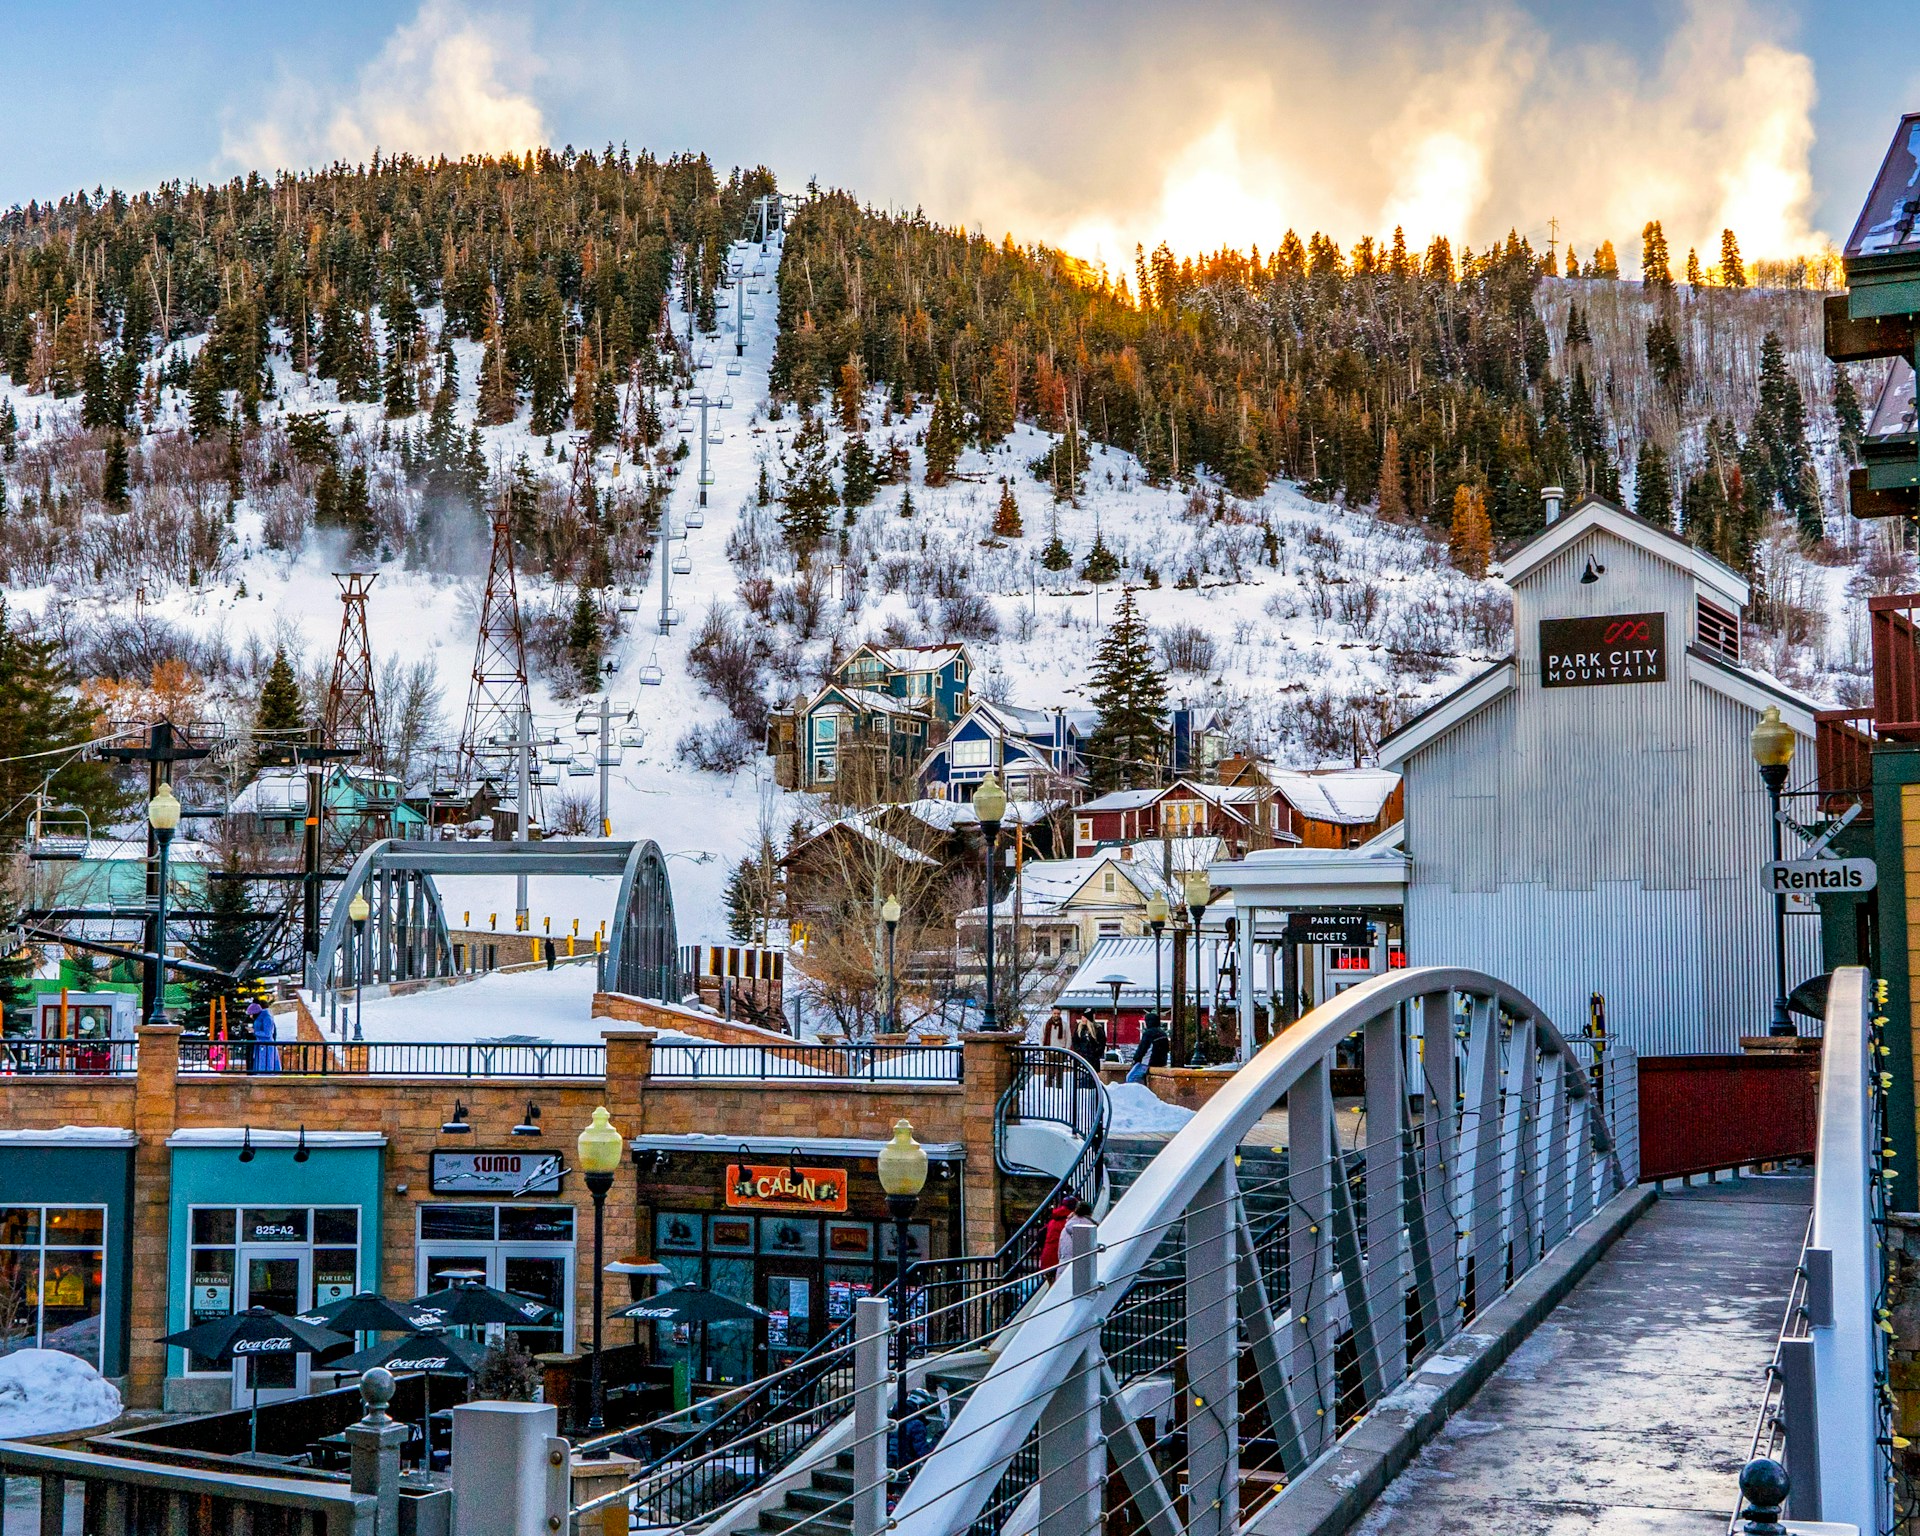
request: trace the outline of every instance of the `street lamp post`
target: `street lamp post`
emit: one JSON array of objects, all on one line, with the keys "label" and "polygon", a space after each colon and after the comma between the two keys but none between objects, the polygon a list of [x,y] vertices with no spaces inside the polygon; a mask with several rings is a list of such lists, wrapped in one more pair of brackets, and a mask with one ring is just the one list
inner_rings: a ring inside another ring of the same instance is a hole
[{"label": "street lamp post", "polygon": [[604,1385],[602,1375],[603,1296],[604,1277],[604,1204],[622,1157],[624,1142],[604,1106],[596,1108],[587,1127],[577,1137],[577,1160],[594,1203],[593,1346],[591,1369],[591,1414],[586,1428],[590,1436],[604,1431]]},{"label": "street lamp post", "polygon": [[881,915],[886,932],[887,997],[886,1014],[888,1031],[895,1032],[899,1030],[896,960],[896,935],[902,912],[901,906],[896,896],[890,894],[882,904]]},{"label": "street lamp post", "polygon": [[168,1024],[165,1001],[170,845],[181,816],[181,804],[167,783],[162,782],[147,807],[148,820],[156,836],[158,868],[155,929],[155,967],[154,1001],[149,1023],[156,1025]]},{"label": "street lamp post", "polygon": [[1188,870],[1184,877],[1184,894],[1192,922],[1193,942],[1193,977],[1194,1001],[1192,1046],[1197,1052],[1202,1028],[1203,991],[1201,973],[1201,928],[1203,915],[1211,897],[1210,879],[1205,870]]},{"label": "street lamp post", "polygon": [[1006,794],[995,777],[989,776],[979,786],[972,797],[972,805],[984,837],[986,849],[985,884],[986,918],[985,953],[986,993],[982,1022],[983,1031],[992,1032],[998,1029],[996,994],[995,957],[995,869],[998,839],[1007,802]]},{"label": "street lamp post", "polygon": [[877,1173],[895,1224],[896,1258],[894,1313],[898,1343],[898,1377],[896,1387],[895,1419],[903,1427],[907,1410],[907,1282],[910,1221],[927,1178],[929,1160],[923,1147],[913,1138],[911,1122],[903,1118],[896,1121],[892,1138],[881,1148],[877,1158]]},{"label": "street lamp post", "polygon": [[348,915],[354,927],[354,969],[355,989],[353,1039],[356,1043],[363,1041],[362,1018],[362,996],[366,958],[365,943],[366,926],[371,909],[364,892],[355,893],[348,907]]},{"label": "street lamp post", "polygon": [[1147,913],[1149,925],[1154,939],[1154,960],[1155,974],[1154,997],[1154,1017],[1157,1021],[1160,1017],[1162,990],[1161,944],[1170,909],[1169,903],[1164,895],[1156,892],[1147,902]]},{"label": "street lamp post", "polygon": [[[1108,1038],[1109,1047],[1117,1048],[1117,1034],[1119,1015],[1119,1002],[1121,993],[1130,982],[1130,977],[1115,973],[1102,978],[1100,983],[1110,989],[1111,999]],[[1094,1068],[1097,1074],[1099,1068],[1096,1062]]]},{"label": "street lamp post", "polygon": [[[1795,751],[1793,730],[1784,723],[1776,706],[1766,706],[1750,737],[1750,750],[1769,794],[1772,858],[1777,864],[1782,858],[1781,795]],[[1789,1013],[1785,949],[1785,895],[1775,893],[1776,996],[1769,1036],[1792,1037],[1798,1033]]]}]

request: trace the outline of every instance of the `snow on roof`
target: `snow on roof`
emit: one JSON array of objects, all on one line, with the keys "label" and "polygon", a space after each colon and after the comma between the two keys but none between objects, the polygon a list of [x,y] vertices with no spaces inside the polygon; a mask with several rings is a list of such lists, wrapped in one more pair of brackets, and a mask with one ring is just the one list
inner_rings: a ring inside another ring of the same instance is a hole
[{"label": "snow on roof", "polygon": [[[1113,990],[1106,982],[1107,977],[1125,978],[1118,1000],[1122,1010],[1154,1006],[1156,940],[1151,936],[1099,938],[1057,998],[1054,1007],[1101,1011],[1113,1008]],[[1200,990],[1204,996],[1212,997],[1216,985],[1215,961],[1227,946],[1202,943],[1200,950]],[[1172,946],[1178,941],[1170,932],[1159,939],[1161,1007],[1166,1007],[1170,986]],[[1266,967],[1255,966],[1256,996],[1266,996]],[[1193,981],[1190,973],[1185,984],[1191,992]],[[1187,945],[1189,966],[1193,945]]]},{"label": "snow on roof", "polygon": [[903,840],[874,824],[874,818],[888,807],[877,807],[840,817],[826,823],[800,841],[795,849],[806,847],[836,830],[843,830],[866,839],[903,861],[931,866],[937,864],[938,860],[913,848]]},{"label": "snow on roof", "polygon": [[812,707],[817,709],[828,694],[836,695],[854,707],[882,714],[918,714],[926,712],[926,701],[901,698],[871,690],[837,684],[833,684],[823,691]]},{"label": "snow on roof", "polygon": [[130,1147],[137,1145],[139,1138],[134,1130],[114,1127],[68,1125],[50,1129],[0,1129],[0,1145],[21,1146],[85,1146]]},{"label": "snow on roof", "polygon": [[1400,775],[1388,770],[1368,768],[1342,769],[1323,772],[1270,768],[1265,771],[1272,784],[1303,816],[1319,821],[1342,825],[1364,825],[1377,819],[1400,780]]},{"label": "snow on roof", "polygon": [[919,672],[936,670],[965,655],[965,647],[958,644],[934,644],[921,646],[862,646],[855,656],[863,652],[880,660],[897,671]]},{"label": "snow on roof", "polygon": [[[1010,919],[1015,911],[1014,894],[1017,886],[1022,920],[1057,915],[1105,866],[1112,865],[1138,890],[1143,902],[1157,892],[1176,904],[1182,900],[1177,878],[1190,869],[1204,869],[1224,855],[1223,839],[1211,836],[1158,841],[1152,840],[1109,847],[1087,857],[1027,861],[1005,898],[996,902],[996,916]],[[1171,853],[1172,882],[1163,875],[1162,852]],[[962,916],[984,919],[984,905],[971,909]]]},{"label": "snow on roof", "polygon": [[[229,808],[232,813],[262,815],[303,815],[307,807],[306,769],[297,766],[269,765],[259,769],[255,777],[233,799]],[[363,764],[333,764],[327,768],[327,781],[330,787],[336,779],[344,778],[358,782],[376,781],[397,785],[397,778]]]},{"label": "snow on roof", "polygon": [[[897,804],[896,808],[909,814],[931,827],[947,831],[965,827],[977,827],[978,821],[969,799],[941,800],[923,798]],[[1027,800],[1009,800],[1001,819],[1003,827],[1016,825],[1027,826],[1043,822],[1048,814],[1047,802]]]},{"label": "snow on roof", "polygon": [[1142,808],[1155,802],[1163,791],[1155,789],[1115,791],[1081,804],[1076,810],[1082,814],[1094,811],[1122,811]]}]

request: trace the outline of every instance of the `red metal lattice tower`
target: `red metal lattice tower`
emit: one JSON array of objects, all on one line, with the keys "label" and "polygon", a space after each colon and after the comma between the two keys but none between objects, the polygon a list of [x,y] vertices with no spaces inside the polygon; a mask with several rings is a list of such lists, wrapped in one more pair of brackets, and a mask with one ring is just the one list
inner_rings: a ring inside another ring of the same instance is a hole
[{"label": "red metal lattice tower", "polygon": [[[509,496],[504,493],[495,515],[488,576],[481,610],[473,671],[459,750],[459,775],[467,787],[486,777],[503,786],[515,785],[516,750],[530,706],[525,655],[524,632],[518,603]],[[536,788],[528,814],[539,820]]]},{"label": "red metal lattice tower", "polygon": [[323,734],[326,745],[350,750],[363,762],[377,767],[381,756],[380,725],[366,616],[366,598],[378,575],[365,573],[335,573],[343,605],[342,621],[323,719]]}]

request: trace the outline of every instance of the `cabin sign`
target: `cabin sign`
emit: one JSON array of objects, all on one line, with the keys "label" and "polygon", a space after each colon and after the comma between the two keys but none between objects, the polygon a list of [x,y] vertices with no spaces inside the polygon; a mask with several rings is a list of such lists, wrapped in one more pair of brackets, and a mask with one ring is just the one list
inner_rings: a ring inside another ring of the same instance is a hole
[{"label": "cabin sign", "polygon": [[1541,619],[1538,627],[1543,688],[1665,682],[1667,675],[1665,613],[1654,612],[1577,618]]}]

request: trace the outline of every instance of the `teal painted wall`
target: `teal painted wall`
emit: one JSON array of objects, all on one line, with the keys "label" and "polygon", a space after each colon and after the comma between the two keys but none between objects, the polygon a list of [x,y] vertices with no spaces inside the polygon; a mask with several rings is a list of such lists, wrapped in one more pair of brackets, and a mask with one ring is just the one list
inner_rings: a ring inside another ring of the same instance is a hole
[{"label": "teal painted wall", "polygon": [[133,1148],[90,1147],[0,1146],[0,1204],[106,1205],[106,1256],[102,1277],[103,1374],[112,1378],[127,1374]]},{"label": "teal painted wall", "polygon": [[[237,1148],[175,1148],[172,1152],[167,1268],[169,1332],[186,1326],[187,1267],[190,1248],[190,1208],[197,1205],[283,1206],[359,1206],[360,1218],[359,1290],[378,1289],[381,1234],[382,1148],[314,1148],[305,1164],[294,1163],[292,1147],[258,1148],[252,1162],[240,1163]],[[168,1375],[177,1375],[185,1368],[184,1351],[169,1349]]]},{"label": "teal painted wall", "polygon": [[1879,954],[1888,995],[1884,1013],[1889,1021],[1882,1036],[1889,1053],[1884,1062],[1893,1079],[1887,1093],[1887,1135],[1893,1150],[1889,1202],[1895,1210],[1912,1211],[1920,1207],[1920,1190],[1916,1190],[1916,1142],[1913,1022],[1914,979],[1909,973],[1908,907],[1901,796],[1903,785],[1920,783],[1920,747],[1879,747],[1872,752],[1874,804],[1874,842],[1878,879]]}]

